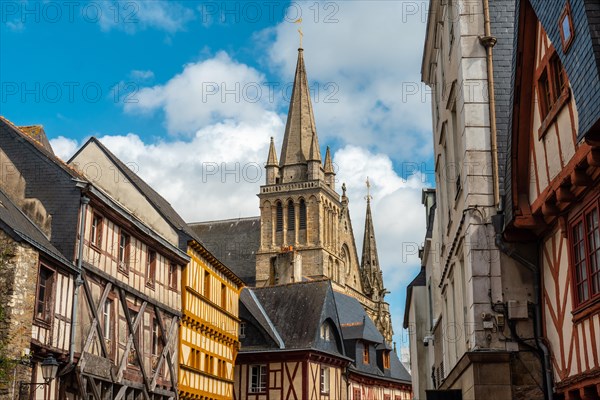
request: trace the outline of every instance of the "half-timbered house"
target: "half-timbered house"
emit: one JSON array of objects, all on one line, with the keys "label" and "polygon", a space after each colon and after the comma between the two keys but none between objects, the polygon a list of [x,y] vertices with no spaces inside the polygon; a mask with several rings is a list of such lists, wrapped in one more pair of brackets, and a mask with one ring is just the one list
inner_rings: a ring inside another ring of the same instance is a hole
[{"label": "half-timbered house", "polygon": [[47,360],[66,361],[70,342],[68,333],[71,326],[71,303],[75,277],[75,269],[73,264],[63,256],[49,240],[47,235],[0,189],[0,295],[1,319],[0,338],[3,366],[7,381],[1,382],[0,397],[13,399],[48,398],[53,393],[57,393],[57,379],[45,382],[41,369],[42,361]]},{"label": "half-timbered house", "polygon": [[71,304],[71,318],[62,314],[61,331],[51,334],[68,342],[67,354],[59,359],[60,365],[57,383],[47,398],[119,399],[124,398],[177,398],[177,358],[179,318],[181,314],[181,270],[190,258],[179,247],[180,236],[165,212],[147,198],[158,194],[134,179],[93,139],[73,158],[83,163],[67,165],[55,156],[48,145],[29,136],[27,132],[2,119],[0,141],[3,164],[10,166],[1,183],[5,193],[41,227],[60,254],[74,264],[77,274],[74,285],[61,285],[56,297]]},{"label": "half-timbered house", "polygon": [[182,307],[183,313],[180,337],[180,366],[179,391],[182,399],[192,399],[221,400],[233,398],[234,363],[239,347],[239,335],[240,321],[238,315],[239,297],[243,282],[205,248],[197,238],[188,241],[188,253],[190,261],[185,268],[182,283]]},{"label": "half-timbered house", "polygon": [[522,263],[539,274],[538,295],[541,300],[539,340],[546,344],[548,349],[544,357],[545,384],[554,399],[600,399],[600,209],[600,33],[598,18],[600,7],[597,1],[577,0],[556,1],[521,0],[519,9],[513,81],[512,135],[509,139],[510,158],[507,166],[504,240],[511,243],[517,253],[533,255]]},{"label": "half-timbered house", "polygon": [[296,399],[377,399],[403,400],[411,398],[410,378],[393,351],[385,343],[383,337],[358,301],[351,297],[334,291],[330,280],[319,280],[243,290],[240,303],[241,333],[241,348],[236,361],[234,398],[239,400]]},{"label": "half-timbered house", "polygon": [[[197,236],[170,205],[132,170],[135,166],[128,166],[114,155],[100,142],[93,138],[72,158],[72,164],[89,173],[89,179],[113,197],[125,202],[127,208],[132,210],[157,231],[158,235],[167,240],[174,251],[187,253],[187,261],[180,272],[181,258],[176,262],[171,258],[154,267],[143,260],[154,259],[152,255],[130,255],[134,261],[141,260],[140,278],[145,279],[143,288],[159,294],[158,287],[164,291],[160,297],[173,310],[177,309],[182,315],[180,323],[171,318],[168,333],[169,340],[159,342],[155,334],[162,335],[162,329],[159,325],[141,334],[151,361],[158,366],[148,368],[156,377],[151,379],[166,384],[165,377],[180,372],[177,380],[179,384],[178,391],[179,398],[228,399],[232,398],[234,361],[239,345],[238,338],[239,322],[238,313],[239,295],[243,282],[212,254],[205,247]],[[119,242],[114,244],[121,249],[131,241],[130,234],[124,240],[119,235]],[[165,359],[161,361],[161,351],[165,353]],[[157,252],[157,246],[153,246],[151,251]],[[163,367],[159,374],[155,368]],[[98,171],[111,173],[102,175]],[[91,230],[95,226],[91,219]],[[154,279],[150,284],[149,277]]]},{"label": "half-timbered house", "polygon": [[156,202],[167,203],[95,138],[91,138],[69,161],[69,165],[83,173],[89,183],[79,183],[89,203],[82,208],[82,235],[78,241],[82,267],[82,293],[78,329],[74,337],[76,352],[80,353],[76,369],[78,392],[85,398],[146,398],[163,399],[177,397],[178,369],[177,361],[181,297],[181,273],[189,258],[184,250],[180,250],[180,234],[167,208],[161,209]]}]

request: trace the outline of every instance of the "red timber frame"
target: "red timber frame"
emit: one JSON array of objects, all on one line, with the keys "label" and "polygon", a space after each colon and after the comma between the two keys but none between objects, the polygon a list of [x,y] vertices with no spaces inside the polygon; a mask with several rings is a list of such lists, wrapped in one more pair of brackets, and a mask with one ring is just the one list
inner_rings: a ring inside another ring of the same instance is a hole
[{"label": "red timber frame", "polygon": [[[533,140],[538,139],[545,134],[542,120],[542,131],[533,132],[533,113],[539,111],[534,95],[539,71],[535,72],[537,49],[537,32],[538,20],[528,0],[523,0],[520,7],[517,57],[513,105],[512,145],[511,149],[512,181],[511,193],[514,215],[504,234],[507,241],[525,241],[542,243],[539,247],[540,265],[545,265],[542,272],[543,280],[544,333],[545,339],[551,346],[553,368],[558,378],[555,386],[558,399],[598,399],[600,395],[600,368],[598,362],[599,355],[595,340],[600,333],[598,318],[600,314],[600,301],[592,300],[578,308],[574,292],[572,244],[569,239],[571,224],[599,193],[600,177],[600,142],[576,142],[575,152],[570,158],[561,162],[562,169],[548,183],[546,187],[541,187],[538,175],[538,162],[545,162],[536,159]],[[574,119],[574,104],[566,97],[571,95],[562,90],[558,107],[568,107],[575,142],[577,137]],[[530,200],[530,185],[534,184],[530,178],[532,173],[536,173],[537,197]],[[533,157],[535,171],[530,171]],[[555,51],[548,51],[547,58],[551,57]],[[553,110],[548,110],[551,119],[557,117],[551,115]]]},{"label": "red timber frame", "polygon": [[[270,399],[271,392],[278,391],[277,398],[284,400],[297,400],[301,399],[316,400],[320,399],[320,370],[310,371],[310,363],[323,365],[334,368],[339,368],[343,371],[350,363],[349,359],[334,356],[314,351],[283,351],[255,353],[239,353],[236,362],[236,368],[240,368],[250,380],[250,366],[261,364],[267,364],[267,388],[265,392],[257,393],[250,392],[248,381],[243,388],[243,379],[235,380],[234,400]],[[343,397],[341,391],[346,389],[342,381],[337,381],[337,374],[335,380],[331,381],[329,398],[336,399]],[[303,378],[300,390],[292,384],[299,375]],[[309,392],[309,382],[312,378],[313,384],[313,390]],[[278,369],[270,368],[270,364],[280,364]],[[241,398],[236,398],[236,393],[241,393]],[[274,382],[279,382],[276,386]],[[288,387],[283,383],[288,383]]]}]

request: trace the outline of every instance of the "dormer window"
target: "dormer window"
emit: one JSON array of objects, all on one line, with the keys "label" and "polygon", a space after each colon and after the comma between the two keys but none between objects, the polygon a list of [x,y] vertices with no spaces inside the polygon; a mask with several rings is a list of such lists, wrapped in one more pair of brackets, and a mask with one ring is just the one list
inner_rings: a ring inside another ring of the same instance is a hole
[{"label": "dormer window", "polygon": [[325,340],[326,341],[330,341],[331,339],[331,329],[330,325],[326,322],[321,325],[321,339]]},{"label": "dormer window", "polygon": [[390,352],[391,351],[387,350],[383,352],[383,368],[386,369],[390,369]]},{"label": "dormer window", "polygon": [[363,363],[365,364],[369,364],[370,362],[369,344],[367,342],[363,342]]}]

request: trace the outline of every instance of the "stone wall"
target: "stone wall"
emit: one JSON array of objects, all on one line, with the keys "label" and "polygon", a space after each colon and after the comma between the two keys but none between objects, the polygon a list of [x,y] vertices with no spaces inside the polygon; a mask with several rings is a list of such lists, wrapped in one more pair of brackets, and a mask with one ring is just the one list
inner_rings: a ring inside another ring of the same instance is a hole
[{"label": "stone wall", "polygon": [[37,251],[28,245],[16,242],[4,232],[0,230],[0,304],[2,308],[2,313],[0,317],[0,356],[4,362],[1,367],[0,398],[8,398],[13,399],[18,388],[18,381],[31,381],[31,369],[26,362],[29,358],[29,354],[37,277],[39,259]]}]

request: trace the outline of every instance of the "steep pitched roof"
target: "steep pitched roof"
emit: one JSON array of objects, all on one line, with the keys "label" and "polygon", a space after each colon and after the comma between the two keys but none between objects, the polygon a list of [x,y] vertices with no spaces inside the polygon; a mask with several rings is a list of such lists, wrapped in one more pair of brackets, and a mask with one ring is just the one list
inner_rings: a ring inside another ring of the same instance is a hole
[{"label": "steep pitched roof", "polygon": [[[371,342],[376,344],[377,349],[386,349],[390,350],[389,345],[385,342],[383,337],[360,303],[354,298],[338,292],[334,292],[335,299],[343,335],[344,341],[352,343],[358,340]],[[409,383],[411,379],[409,374],[399,360],[395,352],[391,350],[390,355],[390,369],[385,373],[379,369],[376,365],[370,364],[368,365],[361,362],[353,364],[350,368],[359,373],[376,377],[379,379],[394,379]]]},{"label": "steep pitched roof", "polygon": [[226,220],[190,223],[190,228],[208,250],[226,265],[239,277],[248,285],[255,285],[256,253],[260,244],[260,217],[250,217],[248,218],[242,218]]},{"label": "steep pitched roof", "polygon": [[134,185],[163,217],[176,229],[184,232],[191,236],[192,233],[186,223],[181,217],[173,208],[170,203],[151,187],[124,163],[96,138],[92,137],[73,155],[69,161],[70,164],[88,143],[93,142],[102,150],[111,161],[120,171],[130,183]]},{"label": "steep pitched roof", "polygon": [[298,57],[293,88],[288,114],[281,155],[280,166],[299,164],[303,164],[309,159],[311,144],[314,139],[314,146],[318,147],[318,140],[316,132],[316,128],[308,83],[303,56],[303,50],[301,47],[298,51]]},{"label": "steep pitched roof", "polygon": [[379,331],[360,303],[354,298],[335,291],[334,295],[342,329],[344,340],[358,339],[376,343],[383,343],[384,339]]},{"label": "steep pitched roof", "polygon": [[0,129],[6,132],[10,132],[12,134],[24,139],[31,145],[38,150],[40,154],[44,156],[53,163],[58,166],[74,178],[81,180],[86,180],[82,174],[74,168],[68,165],[54,154],[50,145],[44,147],[43,143],[35,139],[26,132],[27,129],[23,130],[23,129],[28,127],[19,127],[0,115]]},{"label": "steep pitched roof", "polygon": [[268,335],[279,347],[281,349],[285,349],[285,344],[279,333],[272,322],[269,318],[266,312],[254,293],[251,289],[244,288],[240,294],[240,301],[248,310]]},{"label": "steep pitched roof", "polygon": [[66,267],[73,268],[72,263],[64,257],[61,253],[50,241],[34,222],[29,219],[6,195],[1,189],[0,192],[0,225],[5,231],[10,230],[11,235],[19,240],[23,240],[52,258],[61,263]]},{"label": "steep pitched roof", "polygon": [[312,348],[315,343],[315,337],[319,332],[324,301],[330,286],[329,281],[317,281],[315,282],[298,283],[254,289],[254,293],[263,306],[267,314],[281,335],[288,349],[292,348],[305,349]]}]

